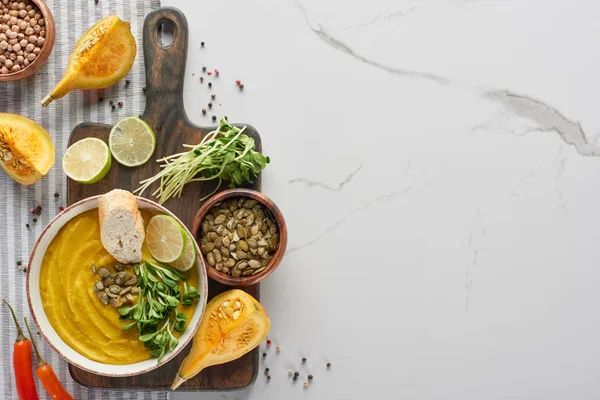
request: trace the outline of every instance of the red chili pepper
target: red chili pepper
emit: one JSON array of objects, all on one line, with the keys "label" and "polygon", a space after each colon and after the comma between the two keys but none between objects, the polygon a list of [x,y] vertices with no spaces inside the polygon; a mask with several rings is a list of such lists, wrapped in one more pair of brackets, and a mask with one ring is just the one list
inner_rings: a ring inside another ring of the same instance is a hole
[{"label": "red chili pepper", "polygon": [[266,343],[269,347],[272,343],[272,341],[271,340],[267,340]]},{"label": "red chili pepper", "polygon": [[62,386],[51,366],[42,359],[40,355],[33,335],[30,329],[27,318],[25,316],[24,320],[36,353],[37,361],[37,368],[36,372],[40,380],[48,393],[53,400],[74,400],[71,396]]},{"label": "red chili pepper", "polygon": [[209,71],[207,73],[209,76],[213,74],[211,73],[213,72]]},{"label": "red chili pepper", "polygon": [[19,399],[24,400],[37,400],[38,397],[32,371],[32,347],[31,343],[24,335],[15,315],[14,311],[10,305],[6,300],[2,301],[9,307],[18,331],[18,337],[14,344],[13,359],[13,366],[15,374],[15,381]]},{"label": "red chili pepper", "polygon": [[64,211],[64,207],[63,206],[59,206],[58,209],[60,212]]},{"label": "red chili pepper", "polygon": [[216,76],[219,76],[219,72],[216,68],[214,71],[214,72]]},{"label": "red chili pepper", "polygon": [[239,86],[241,82],[240,80],[236,80],[235,82],[237,86],[238,85]]}]

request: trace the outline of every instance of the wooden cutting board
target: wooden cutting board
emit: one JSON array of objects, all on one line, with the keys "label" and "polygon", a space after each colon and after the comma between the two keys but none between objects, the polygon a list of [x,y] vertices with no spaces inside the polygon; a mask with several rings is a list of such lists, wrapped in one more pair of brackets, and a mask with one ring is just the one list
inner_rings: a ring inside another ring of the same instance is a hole
[{"label": "wooden cutting board", "polygon": [[[188,40],[188,27],[186,18],[180,10],[170,7],[163,7],[148,14],[144,23],[143,44],[146,72],[146,109],[141,117],[151,126],[156,136],[156,150],[151,160],[142,166],[134,168],[123,167],[113,160],[111,171],[98,183],[90,185],[80,184],[68,179],[67,191],[68,203],[72,204],[87,197],[105,193],[115,188],[133,190],[138,187],[140,181],[152,176],[160,170],[156,159],[182,151],[182,144],[194,144],[215,127],[199,127],[189,121],[183,107],[183,88]],[[183,385],[177,390],[217,390],[240,389],[251,385],[257,376],[258,368],[258,348],[239,359],[223,365],[210,367]],[[178,356],[163,366],[148,373],[133,377],[121,378],[105,377],[92,374],[70,365],[70,374],[76,382],[88,387],[157,390],[170,388],[180,364],[189,351],[191,343]],[[212,191],[215,183],[204,183],[196,182],[185,187],[181,198],[168,200],[164,205],[181,219],[191,229],[193,219],[201,204],[199,200]],[[88,137],[99,138],[107,142],[111,126],[97,123],[83,123],[74,128],[69,139],[69,144]],[[174,27],[173,44],[166,48],[159,46],[158,27],[166,21],[171,21]],[[230,288],[209,279],[208,299]],[[257,150],[262,150],[260,136],[255,129],[248,126],[245,132],[255,139]],[[242,288],[258,299],[259,295],[259,285]],[[249,188],[261,191],[260,176]],[[219,190],[227,189],[223,184]],[[150,198],[148,191],[144,196]]]}]

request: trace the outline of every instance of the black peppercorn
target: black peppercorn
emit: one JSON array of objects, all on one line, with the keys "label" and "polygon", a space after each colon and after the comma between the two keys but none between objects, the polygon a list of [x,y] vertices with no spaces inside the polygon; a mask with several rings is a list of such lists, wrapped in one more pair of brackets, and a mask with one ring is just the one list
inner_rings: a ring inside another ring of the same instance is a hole
[{"label": "black peppercorn", "polygon": [[265,368],[265,375],[267,375],[269,373],[270,369],[269,368]]},{"label": "black peppercorn", "polygon": [[211,94],[211,98],[214,99],[216,98],[216,94]]},{"label": "black peppercorn", "polygon": [[30,226],[27,222],[26,227],[28,230],[30,227]]},{"label": "black peppercorn", "polygon": [[308,375],[308,379],[311,380],[313,379],[313,375]]},{"label": "black peppercorn", "polygon": [[209,82],[208,85],[209,88],[213,87],[212,86],[212,82]]},{"label": "black peppercorn", "polygon": [[114,104],[112,105],[111,106],[113,112],[116,108],[116,107]]},{"label": "black peppercorn", "polygon": [[299,376],[299,372],[295,371],[297,372],[294,372],[294,377],[295,377]]},{"label": "black peppercorn", "polygon": [[131,81],[129,80],[127,80],[125,81],[126,87],[130,85]]},{"label": "black peppercorn", "polygon": [[109,100],[109,104],[112,105],[114,104],[113,100]]},{"label": "black peppercorn", "polygon": [[104,98],[103,97],[99,97],[98,101],[99,99],[99,102],[103,102]]},{"label": "black peppercorn", "polygon": [[118,102],[118,105],[121,109],[123,106],[123,102]]},{"label": "black peppercorn", "polygon": [[204,47],[205,46],[205,42],[203,40],[201,43],[201,47]]},{"label": "black peppercorn", "polygon": [[305,363],[307,360],[304,356],[302,359],[302,363]]},{"label": "black peppercorn", "polygon": [[42,206],[40,205],[39,204],[36,208],[36,210],[39,212],[37,213],[41,213],[42,209]]},{"label": "black peppercorn", "polygon": [[296,376],[294,376],[293,379],[295,381],[299,378]]},{"label": "black peppercorn", "polygon": [[202,71],[206,71],[207,70],[206,66],[202,66]]},{"label": "black peppercorn", "polygon": [[262,354],[263,358],[267,357],[267,353],[265,352]]},{"label": "black peppercorn", "polygon": [[327,368],[330,368],[331,366],[331,362],[328,362],[327,364]]},{"label": "black peppercorn", "polygon": [[37,222],[37,218],[33,218],[33,222],[36,223]]},{"label": "black peppercorn", "polygon": [[268,374],[266,378],[269,382],[271,380],[271,376],[269,375]]},{"label": "black peppercorn", "polygon": [[209,102],[208,105],[209,108],[211,108],[213,104],[211,103],[213,102]]},{"label": "black peppercorn", "polygon": [[[214,114],[212,117],[212,121],[216,121],[217,118]],[[266,353],[264,353],[265,355],[264,356],[266,357]]]},{"label": "black peppercorn", "polygon": [[147,90],[148,89],[144,86],[142,89],[143,93],[145,94]]},{"label": "black peppercorn", "polygon": [[238,85],[240,89],[241,91],[244,87],[244,85],[245,84],[241,83]]},{"label": "black peppercorn", "polygon": [[22,262],[20,261],[18,261],[16,262],[17,266],[21,266],[22,264]]},{"label": "black peppercorn", "polygon": [[59,197],[59,193],[57,192],[55,192],[54,195],[55,198],[58,198]]},{"label": "black peppercorn", "polygon": [[27,272],[27,268],[25,267],[22,269],[25,274]]},{"label": "black peppercorn", "polygon": [[206,114],[207,111],[206,108],[203,108],[202,111],[203,114]]},{"label": "black peppercorn", "polygon": [[99,0],[94,0],[95,4],[98,4]]}]

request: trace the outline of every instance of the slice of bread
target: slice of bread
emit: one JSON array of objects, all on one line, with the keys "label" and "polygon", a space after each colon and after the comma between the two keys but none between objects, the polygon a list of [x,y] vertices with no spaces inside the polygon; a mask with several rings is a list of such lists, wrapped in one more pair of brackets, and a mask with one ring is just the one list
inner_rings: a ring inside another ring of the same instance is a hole
[{"label": "slice of bread", "polygon": [[125,264],[138,263],[142,261],[142,247],[145,237],[145,233],[143,219],[138,209],[136,198],[132,193],[124,190],[115,189],[101,197],[99,201],[99,217],[101,233],[101,241],[104,248],[118,261]]}]

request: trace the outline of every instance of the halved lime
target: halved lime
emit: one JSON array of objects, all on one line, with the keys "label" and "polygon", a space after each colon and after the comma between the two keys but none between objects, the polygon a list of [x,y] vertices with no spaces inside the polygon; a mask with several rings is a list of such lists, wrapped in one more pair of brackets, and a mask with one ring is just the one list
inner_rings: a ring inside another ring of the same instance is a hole
[{"label": "halved lime", "polygon": [[156,140],[154,133],[148,124],[138,117],[132,116],[120,120],[112,127],[109,137],[109,146],[112,153],[116,160],[122,165],[130,167],[140,166],[149,160],[155,150]]},{"label": "halved lime", "polygon": [[170,264],[174,268],[180,271],[187,271],[193,267],[196,261],[196,251],[193,238],[189,234],[185,233],[185,243],[183,253],[178,259]]},{"label": "halved lime", "polygon": [[182,256],[185,243],[185,231],[174,218],[163,214],[152,216],[146,228],[146,244],[149,252],[158,262],[170,263],[175,261]]},{"label": "halved lime", "polygon": [[111,154],[109,148],[104,141],[96,138],[85,138],[71,145],[66,151],[63,158],[63,170],[66,175],[75,181],[82,183],[89,184],[97,182],[103,178],[108,172],[111,166]]}]

